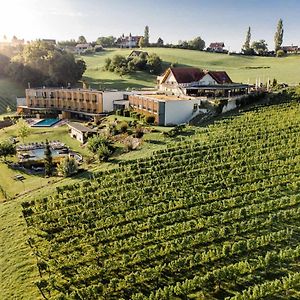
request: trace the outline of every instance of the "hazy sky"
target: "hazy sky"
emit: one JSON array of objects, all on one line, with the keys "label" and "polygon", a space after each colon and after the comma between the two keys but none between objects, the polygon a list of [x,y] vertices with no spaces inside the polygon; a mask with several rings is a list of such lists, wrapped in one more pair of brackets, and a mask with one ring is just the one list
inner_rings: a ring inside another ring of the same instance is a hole
[{"label": "hazy sky", "polygon": [[29,40],[40,38],[50,38],[61,40],[73,38],[77,39],[79,35],[84,35],[90,42],[100,36],[109,35],[119,36],[123,33],[137,35],[143,35],[145,24],[150,26],[150,41],[155,42],[159,36],[166,42],[176,43],[180,40],[190,39],[196,36],[200,36],[205,40],[207,45],[214,41],[224,41],[227,48],[231,50],[239,50],[245,39],[246,32],[249,25],[252,29],[252,40],[265,39],[271,48],[275,47],[273,39],[278,19],[282,18],[284,22],[284,44],[300,45],[300,0],[294,0],[197,0],[186,0],[180,1],[172,0],[132,0],[128,1],[116,0],[1,0],[0,11],[0,38],[5,34],[10,38],[14,35]]}]

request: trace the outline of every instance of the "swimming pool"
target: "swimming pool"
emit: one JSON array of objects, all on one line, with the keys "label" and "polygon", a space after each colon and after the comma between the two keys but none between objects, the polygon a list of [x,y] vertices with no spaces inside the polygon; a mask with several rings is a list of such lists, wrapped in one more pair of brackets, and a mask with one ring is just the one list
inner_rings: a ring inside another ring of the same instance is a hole
[{"label": "swimming pool", "polygon": [[49,118],[51,119],[44,119],[38,122],[31,126],[34,127],[50,127],[59,122],[61,120],[57,119]]}]

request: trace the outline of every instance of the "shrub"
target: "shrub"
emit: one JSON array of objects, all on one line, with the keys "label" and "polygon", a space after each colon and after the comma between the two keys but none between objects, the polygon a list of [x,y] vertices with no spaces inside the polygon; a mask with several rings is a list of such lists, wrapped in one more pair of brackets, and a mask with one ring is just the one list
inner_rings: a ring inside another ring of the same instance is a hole
[{"label": "shrub", "polygon": [[129,151],[131,151],[137,149],[140,144],[140,140],[138,138],[128,137],[124,142],[126,150]]},{"label": "shrub", "polygon": [[141,125],[138,125],[135,130],[135,132],[134,137],[138,138],[142,138],[144,134],[144,133],[143,129]]},{"label": "shrub", "polygon": [[149,124],[154,124],[155,120],[155,116],[149,115],[151,116],[147,116],[145,119],[146,123]]},{"label": "shrub", "polygon": [[58,175],[60,175],[64,177],[68,177],[73,175],[77,173],[78,171],[78,165],[75,159],[73,158],[66,157],[66,158],[62,160],[59,164],[57,168]]},{"label": "shrub", "polygon": [[128,128],[128,123],[124,121],[124,123],[123,121],[120,125],[120,130],[119,128],[120,132],[120,133],[124,133],[127,132]]},{"label": "shrub", "polygon": [[126,117],[130,117],[130,111],[128,110],[124,110],[123,112],[123,116]]},{"label": "shrub", "polygon": [[276,56],[279,57],[284,57],[285,56],[285,52],[283,50],[279,50],[276,52]]},{"label": "shrub", "polygon": [[108,160],[112,153],[111,149],[107,146],[108,145],[103,144],[97,149],[97,154],[99,161],[108,161]]}]

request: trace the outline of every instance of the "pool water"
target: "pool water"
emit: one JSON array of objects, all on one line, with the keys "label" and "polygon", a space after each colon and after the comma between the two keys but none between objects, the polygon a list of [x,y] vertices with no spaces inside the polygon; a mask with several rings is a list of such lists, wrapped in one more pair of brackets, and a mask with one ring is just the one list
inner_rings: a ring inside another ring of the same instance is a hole
[{"label": "pool water", "polygon": [[57,119],[53,119],[54,118],[50,119],[44,119],[38,122],[31,126],[34,127],[50,127],[59,122],[61,120]]},{"label": "pool water", "polygon": [[[45,153],[45,149],[35,149],[30,151],[29,150],[29,154],[33,157],[33,160],[39,160],[44,158],[45,156],[44,151]],[[51,149],[51,153],[53,158],[57,157],[66,156],[66,154],[60,154],[58,150]]]}]

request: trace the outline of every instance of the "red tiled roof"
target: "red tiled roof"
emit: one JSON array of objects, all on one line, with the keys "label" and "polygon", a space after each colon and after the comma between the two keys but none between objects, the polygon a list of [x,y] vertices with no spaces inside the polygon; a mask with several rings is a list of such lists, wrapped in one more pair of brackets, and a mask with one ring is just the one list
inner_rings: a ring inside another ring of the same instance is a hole
[{"label": "red tiled roof", "polygon": [[178,83],[189,83],[193,82],[198,81],[204,77],[205,75],[205,73],[201,70],[197,68],[187,67],[179,67],[175,68],[170,68],[170,70],[173,74]]},{"label": "red tiled roof", "polygon": [[287,51],[297,51],[298,50],[298,46],[292,46],[294,45],[290,46],[285,46],[281,47],[282,50]]},{"label": "red tiled roof", "polygon": [[207,73],[219,84],[224,84],[233,83],[229,76],[228,75],[225,71],[208,71]]},{"label": "red tiled roof", "polygon": [[221,48],[225,47],[225,44],[222,42],[214,42],[216,43],[211,43],[209,47],[210,48]]}]

